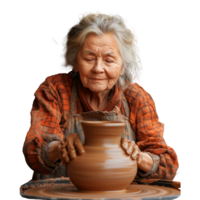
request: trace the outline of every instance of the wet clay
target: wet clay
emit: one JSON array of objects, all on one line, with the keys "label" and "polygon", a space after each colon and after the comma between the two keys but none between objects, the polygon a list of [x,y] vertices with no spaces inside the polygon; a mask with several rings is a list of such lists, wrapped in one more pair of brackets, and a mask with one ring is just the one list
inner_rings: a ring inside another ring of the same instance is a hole
[{"label": "wet clay", "polygon": [[[84,147],[86,153],[76,156],[78,157],[71,161],[67,165],[67,172],[71,179],[64,177],[60,177],[63,183],[59,183],[59,179],[47,179],[44,181],[33,181],[20,188],[21,195],[30,198],[54,198],[71,199],[69,198],[78,199],[113,199],[113,198],[117,199],[122,198],[139,200],[144,198],[173,196],[177,197],[180,193],[180,191],[172,188],[162,187],[161,186],[139,185],[135,182],[130,185],[134,178],[137,172],[137,163],[129,157],[121,147],[121,134],[125,124],[116,122],[114,123],[90,122],[89,127],[85,121],[86,127],[83,122],[83,129],[85,134],[86,140]],[[152,182],[159,181],[154,179],[154,181],[146,180],[152,183]],[[75,141],[73,138],[71,142]]]},{"label": "wet clay", "polygon": [[121,147],[121,137],[123,130],[125,127],[125,123],[121,122],[101,121],[83,121],[81,125],[82,125],[83,131],[85,135],[85,146],[84,144],[85,153],[81,155],[77,155],[77,158],[69,162],[66,166],[67,173],[71,181],[79,190],[94,191],[108,191],[125,190],[131,183],[134,179],[137,173],[137,162],[129,157],[124,151]]},{"label": "wet clay", "polygon": [[142,185],[138,185],[136,184],[128,186],[126,190],[118,191],[110,191],[106,192],[102,191],[81,191],[76,188],[73,184],[57,184],[55,185],[48,185],[40,187],[40,186],[28,189],[22,194],[21,195],[25,197],[41,197],[46,198],[44,197],[55,198],[60,198],[67,199],[71,198],[78,199],[101,199],[99,198],[112,199],[110,198],[120,199],[124,198],[129,199],[140,200],[146,197],[146,198],[161,197],[173,196],[178,197],[176,196],[180,195],[180,191],[176,190],[176,189],[159,186]]}]

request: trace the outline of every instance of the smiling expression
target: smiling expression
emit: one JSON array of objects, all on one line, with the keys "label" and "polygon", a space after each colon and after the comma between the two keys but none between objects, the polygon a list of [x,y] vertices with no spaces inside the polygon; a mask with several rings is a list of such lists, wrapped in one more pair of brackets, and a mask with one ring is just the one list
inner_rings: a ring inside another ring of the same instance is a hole
[{"label": "smiling expression", "polygon": [[76,60],[74,67],[74,70],[79,73],[81,81],[84,87],[88,88],[93,92],[103,92],[111,89],[115,84],[118,80],[119,76],[123,74],[122,59],[121,55],[119,51],[117,42],[112,33],[106,33],[105,35],[99,36],[95,34],[91,34],[86,38],[83,46],[78,52]]}]

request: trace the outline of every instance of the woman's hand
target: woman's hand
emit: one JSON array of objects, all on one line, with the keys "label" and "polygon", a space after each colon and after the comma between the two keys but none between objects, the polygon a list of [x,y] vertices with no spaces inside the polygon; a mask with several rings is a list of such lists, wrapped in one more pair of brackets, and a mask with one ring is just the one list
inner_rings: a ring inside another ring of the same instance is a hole
[{"label": "woman's hand", "polygon": [[149,172],[152,169],[153,165],[153,161],[151,157],[146,153],[145,152],[141,152],[137,145],[136,145],[134,141],[131,141],[124,137],[123,139],[122,137],[122,147],[123,149],[132,159],[137,161],[138,167],[140,169],[145,172]]},{"label": "woman's hand", "polygon": [[123,139],[122,137],[122,147],[123,149],[126,153],[128,155],[134,160],[136,160],[136,158],[139,162],[141,158],[142,160],[141,152],[138,147],[135,143],[134,141],[131,141],[124,137]]},{"label": "woman's hand", "polygon": [[69,162],[77,157],[77,152],[80,155],[84,153],[85,153],[85,151],[83,147],[82,143],[77,133],[73,133],[69,135],[59,144],[60,156],[60,158],[62,162],[62,163],[65,167]]}]

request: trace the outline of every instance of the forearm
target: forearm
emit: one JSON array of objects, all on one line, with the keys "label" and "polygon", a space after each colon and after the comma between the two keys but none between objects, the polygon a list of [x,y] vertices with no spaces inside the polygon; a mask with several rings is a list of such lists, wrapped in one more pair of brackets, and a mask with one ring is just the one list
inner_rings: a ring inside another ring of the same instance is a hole
[{"label": "forearm", "polygon": [[37,135],[31,140],[26,140],[23,149],[24,155],[27,163],[31,169],[38,173],[47,174],[51,174],[59,164],[59,163],[53,164],[48,158],[46,150],[48,146],[52,141],[56,141],[57,142],[60,138],[55,135],[43,135],[43,138],[38,135]]},{"label": "forearm", "polygon": [[54,141],[50,143],[49,144],[47,148],[47,155],[49,160],[53,163],[54,163],[60,159],[59,146],[60,142],[58,141]]},{"label": "forearm", "polygon": [[146,153],[144,152],[140,152],[139,156],[138,157],[138,168],[143,171],[147,173],[151,171],[152,168],[154,163],[152,158]]}]

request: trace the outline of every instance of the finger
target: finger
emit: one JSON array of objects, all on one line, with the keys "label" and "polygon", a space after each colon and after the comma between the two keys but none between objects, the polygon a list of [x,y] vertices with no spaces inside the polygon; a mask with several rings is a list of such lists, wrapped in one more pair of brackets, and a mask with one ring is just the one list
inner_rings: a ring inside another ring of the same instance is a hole
[{"label": "finger", "polygon": [[128,139],[124,137],[121,139],[121,144],[123,149],[126,150],[127,150],[128,146]]},{"label": "finger", "polygon": [[130,155],[131,155],[134,149],[135,145],[136,145],[134,141],[129,141],[128,143],[128,147],[126,151],[127,154]]},{"label": "finger", "polygon": [[67,150],[65,146],[66,145],[61,144],[63,145],[60,145],[60,156],[63,163],[65,164],[69,163],[70,160],[69,159]]},{"label": "finger", "polygon": [[131,158],[134,160],[136,160],[139,154],[139,149],[138,148],[134,148],[132,155],[131,153]]},{"label": "finger", "polygon": [[67,164],[67,162],[68,164],[70,160],[69,159],[68,155],[67,150],[63,142],[61,144],[60,143],[58,147],[60,151],[60,158],[63,165],[66,166]]},{"label": "finger", "polygon": [[74,140],[74,145],[77,150],[78,154],[80,155],[84,153],[85,153],[85,151],[81,141],[78,135],[77,135]]},{"label": "finger", "polygon": [[74,139],[72,137],[68,137],[66,141],[67,143],[67,148],[69,156],[71,160],[75,159],[77,156],[76,155],[76,151],[74,145],[74,141],[73,143]]}]

